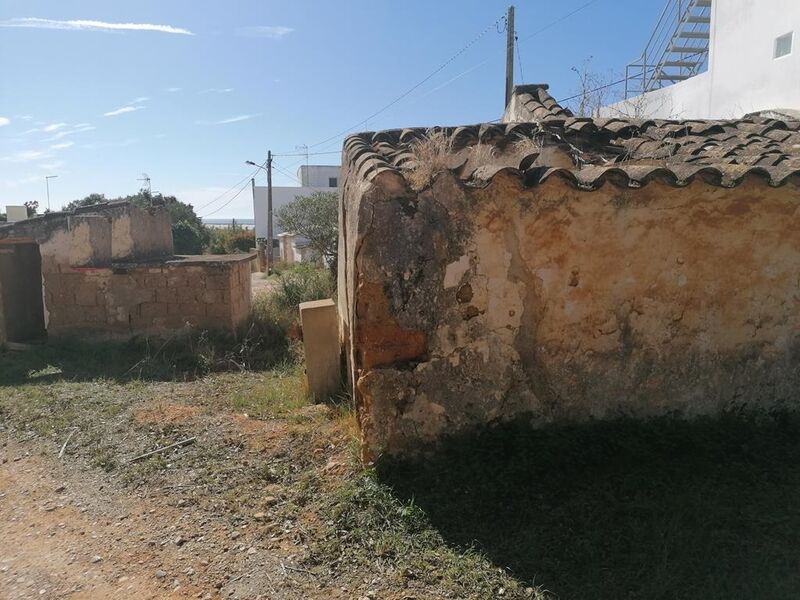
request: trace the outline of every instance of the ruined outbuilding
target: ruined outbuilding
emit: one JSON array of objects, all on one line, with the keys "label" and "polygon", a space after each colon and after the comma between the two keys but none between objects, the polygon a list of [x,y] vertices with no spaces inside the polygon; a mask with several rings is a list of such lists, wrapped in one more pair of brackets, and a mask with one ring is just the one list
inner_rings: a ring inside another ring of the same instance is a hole
[{"label": "ruined outbuilding", "polygon": [[341,333],[367,456],[417,451],[449,434],[513,418],[528,418],[532,426],[626,415],[644,417],[676,412],[687,416],[713,413],[742,405],[761,407],[797,406],[800,395],[800,121],[755,117],[732,121],[681,121],[576,118],[550,96],[546,85],[518,86],[501,123],[448,128],[395,130],[354,135],[345,140],[343,156],[344,186],[340,212],[339,307]]},{"label": "ruined outbuilding", "polygon": [[190,327],[232,329],[248,317],[251,299],[249,265],[250,255],[212,256],[175,256],[169,216],[165,208],[157,206],[144,209],[128,203],[118,202],[79,208],[71,212],[51,213],[0,227],[0,345],[10,342],[24,343],[55,336],[73,335],[94,338],[122,338],[140,334],[162,334]]}]

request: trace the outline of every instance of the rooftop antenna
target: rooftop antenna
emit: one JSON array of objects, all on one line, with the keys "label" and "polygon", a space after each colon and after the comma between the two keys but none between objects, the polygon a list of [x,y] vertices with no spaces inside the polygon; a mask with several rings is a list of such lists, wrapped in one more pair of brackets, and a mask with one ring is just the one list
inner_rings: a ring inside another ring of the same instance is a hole
[{"label": "rooftop antenna", "polygon": [[142,177],[141,178],[137,178],[137,181],[141,181],[145,183],[144,184],[143,188],[147,190],[147,194],[150,195],[151,193],[151,180],[149,176],[145,173],[142,173]]},{"label": "rooftop antenna", "polygon": [[305,156],[306,176],[308,178],[309,156],[308,147],[305,143],[304,145],[301,145],[295,146],[295,150],[302,151]]}]

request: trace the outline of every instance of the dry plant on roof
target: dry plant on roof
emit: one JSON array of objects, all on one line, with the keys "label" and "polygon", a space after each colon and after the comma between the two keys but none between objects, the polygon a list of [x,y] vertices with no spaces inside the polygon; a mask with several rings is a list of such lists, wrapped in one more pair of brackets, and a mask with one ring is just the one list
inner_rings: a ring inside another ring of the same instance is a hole
[{"label": "dry plant on roof", "polygon": [[479,143],[471,147],[470,154],[470,159],[474,164],[479,165],[490,163],[497,155],[496,147]]},{"label": "dry plant on roof", "polygon": [[531,135],[525,135],[519,134],[513,144],[513,148],[514,152],[520,155],[525,156],[532,154],[541,152],[544,145],[543,134],[539,133],[535,133]]},{"label": "dry plant on roof", "polygon": [[424,137],[413,142],[410,149],[416,160],[406,173],[407,179],[414,190],[419,191],[429,186],[437,174],[448,168],[448,158],[453,152],[452,138],[443,131],[428,130]]}]

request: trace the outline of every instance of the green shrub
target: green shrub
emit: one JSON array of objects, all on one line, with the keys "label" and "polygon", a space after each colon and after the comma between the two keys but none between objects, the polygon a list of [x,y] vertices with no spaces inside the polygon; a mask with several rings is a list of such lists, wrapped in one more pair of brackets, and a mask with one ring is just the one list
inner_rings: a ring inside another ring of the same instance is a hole
[{"label": "green shrub", "polygon": [[335,284],[329,270],[310,265],[299,264],[282,272],[278,279],[278,286],[273,295],[275,301],[281,308],[288,308],[296,310],[298,305],[303,302],[331,298],[335,292]]},{"label": "green shrub", "polygon": [[213,254],[224,254],[247,253],[252,248],[256,247],[255,232],[251,229],[246,229],[234,222],[229,227],[212,229],[211,240],[209,247],[209,252]]}]

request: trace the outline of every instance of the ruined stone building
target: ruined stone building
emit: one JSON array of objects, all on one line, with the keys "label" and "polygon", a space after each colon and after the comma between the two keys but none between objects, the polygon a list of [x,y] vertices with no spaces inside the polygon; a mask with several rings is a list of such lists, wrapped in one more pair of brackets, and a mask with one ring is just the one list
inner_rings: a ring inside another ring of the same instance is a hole
[{"label": "ruined stone building", "polygon": [[248,317],[251,301],[249,255],[215,256],[175,256],[169,216],[163,207],[142,209],[128,203],[120,202],[80,208],[72,212],[51,213],[0,227],[0,346],[8,342],[30,342],[49,336],[76,335],[82,337],[128,337],[138,334],[162,334],[190,327],[232,329]]},{"label": "ruined stone building", "polygon": [[722,121],[696,120],[682,121],[576,118],[552,98],[544,85],[518,86],[501,123],[448,128],[395,130],[354,135],[344,142],[338,303],[341,332],[366,453],[370,456],[416,450],[449,434],[513,418],[529,419],[531,426],[625,415],[710,414],[741,405],[761,407],[797,406],[800,396],[800,122],[762,118]]}]

